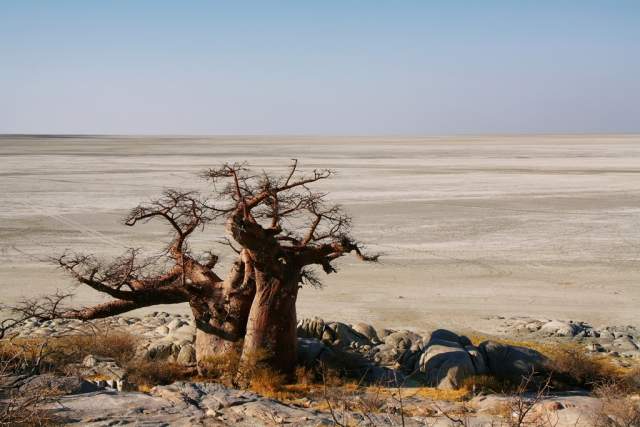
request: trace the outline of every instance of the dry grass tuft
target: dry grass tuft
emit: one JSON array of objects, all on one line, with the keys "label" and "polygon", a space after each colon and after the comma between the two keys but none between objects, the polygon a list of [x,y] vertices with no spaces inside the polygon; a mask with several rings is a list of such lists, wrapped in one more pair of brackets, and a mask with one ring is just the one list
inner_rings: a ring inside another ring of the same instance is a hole
[{"label": "dry grass tuft", "polygon": [[625,383],[624,380],[618,383],[612,382],[600,384],[594,389],[594,394],[601,399],[601,404],[597,411],[593,415],[593,422],[595,426],[602,427],[631,427],[640,425],[640,401],[637,395],[629,395],[629,383]]},{"label": "dry grass tuft", "polygon": [[557,377],[569,383],[568,385],[588,388],[592,388],[601,383],[613,381],[618,382],[625,376],[625,370],[614,364],[611,359],[605,356],[601,356],[589,355],[581,348],[575,345],[561,345],[554,349],[553,353],[549,355],[551,362],[549,368]]},{"label": "dry grass tuft", "polygon": [[[538,351],[549,359],[548,369],[553,375],[554,388],[561,389],[580,387],[591,389],[604,382],[622,382],[634,369],[624,368],[615,363],[615,359],[610,356],[598,354],[588,354],[580,344],[574,343],[560,343],[552,341],[542,342],[490,338],[493,340],[504,344],[525,347]],[[505,393],[512,391],[517,384],[501,383],[503,384],[488,384],[487,391],[501,392]],[[472,344],[476,345],[489,338],[484,336],[476,335],[470,337]],[[640,390],[640,369],[635,367],[637,382],[636,389]]]},{"label": "dry grass tuft", "polygon": [[140,391],[147,391],[154,386],[159,385],[165,385],[170,384],[176,381],[185,380],[192,378],[196,372],[194,368],[187,367],[177,364],[164,361],[153,361],[141,360],[131,362],[126,366],[127,372],[127,378],[129,382],[137,385]]},{"label": "dry grass tuft", "polygon": [[283,387],[285,383],[285,376],[268,368],[257,368],[252,373],[249,384],[249,388],[257,393],[268,397],[279,398],[278,394],[283,391]]},{"label": "dry grass tuft", "polygon": [[213,379],[228,384],[232,384],[235,378],[240,362],[240,354],[237,352],[228,352],[224,354],[209,356],[202,359],[199,363],[199,370],[202,377],[206,379]]},{"label": "dry grass tuft", "polygon": [[132,359],[135,353],[136,339],[132,335],[120,332],[110,332],[31,339],[22,338],[10,340],[0,341],[0,360],[13,360],[12,371],[16,373],[31,373],[52,372],[65,373],[68,365],[81,362],[87,355],[92,354],[99,356],[113,358],[122,366]]}]

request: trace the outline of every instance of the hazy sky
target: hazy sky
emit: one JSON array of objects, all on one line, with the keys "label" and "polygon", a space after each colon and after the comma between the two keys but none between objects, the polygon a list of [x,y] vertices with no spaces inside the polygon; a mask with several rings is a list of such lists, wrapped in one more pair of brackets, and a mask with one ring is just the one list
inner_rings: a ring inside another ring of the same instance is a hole
[{"label": "hazy sky", "polygon": [[0,133],[335,134],[425,134],[563,132],[640,132],[640,1],[601,0],[499,1],[348,1],[234,1],[0,0]]}]

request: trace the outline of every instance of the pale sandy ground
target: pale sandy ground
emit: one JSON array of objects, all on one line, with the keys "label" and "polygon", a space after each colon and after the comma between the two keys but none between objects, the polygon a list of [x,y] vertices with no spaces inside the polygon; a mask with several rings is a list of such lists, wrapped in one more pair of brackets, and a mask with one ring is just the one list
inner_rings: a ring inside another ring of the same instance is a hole
[{"label": "pale sandy ground", "polygon": [[[315,315],[334,320],[365,321],[389,327],[474,327],[486,315],[518,315],[583,320],[599,324],[640,323],[640,136],[605,136],[466,137],[462,138],[260,138],[256,137],[156,138],[52,138],[0,137],[0,300],[8,302],[65,287],[72,283],[62,272],[38,259],[70,249],[113,257],[127,246],[143,246],[157,252],[166,230],[153,224],[129,229],[118,222],[122,215],[139,201],[152,197],[166,187],[205,188],[194,173],[225,161],[247,160],[257,168],[277,169],[296,156],[304,168],[326,167],[338,169],[339,175],[324,187],[335,201],[345,204],[355,218],[355,234],[384,255],[379,265],[364,265],[350,258],[341,262],[339,274],[326,277],[324,290],[304,289],[299,298],[300,317]],[[220,228],[209,228],[194,246],[201,250],[220,235]],[[75,302],[80,305],[100,301],[98,294],[79,288]],[[174,306],[161,309],[184,310],[188,307]]]}]

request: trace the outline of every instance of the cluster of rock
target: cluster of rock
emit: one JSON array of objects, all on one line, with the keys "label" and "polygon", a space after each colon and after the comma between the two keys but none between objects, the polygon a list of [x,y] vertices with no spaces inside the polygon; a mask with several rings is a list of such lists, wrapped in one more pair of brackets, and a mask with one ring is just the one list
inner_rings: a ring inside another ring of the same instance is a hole
[{"label": "cluster of rock", "polygon": [[[546,359],[541,354],[531,349],[486,341],[474,346],[467,337],[443,329],[423,334],[408,330],[378,330],[365,323],[348,324],[313,318],[298,321],[299,363],[308,367],[323,361],[332,364],[343,363],[347,354],[350,369],[357,369],[360,374],[365,373],[372,382],[388,381],[416,382],[444,389],[460,388],[466,378],[476,375],[491,375],[501,378],[518,378],[533,371],[540,373],[545,371]],[[122,330],[139,337],[136,357],[152,360],[164,360],[190,366],[195,363],[195,324],[191,316],[161,312],[154,312],[142,317],[112,317],[92,326],[109,330]],[[584,341],[588,351],[601,351],[628,357],[640,357],[639,331],[632,326],[595,328],[583,322],[563,321],[520,317],[516,318],[493,318],[500,323],[499,334],[542,339],[554,338]],[[22,337],[40,337],[66,335],[86,330],[87,325],[72,318],[41,322],[29,321],[13,332]],[[87,359],[84,364],[83,376],[103,378],[123,384],[122,370],[105,361],[98,362]]]},{"label": "cluster of rock", "polygon": [[[509,425],[510,419],[497,416],[509,401],[509,396],[478,396],[467,402],[442,401],[408,393],[404,396],[401,408],[397,396],[376,396],[376,408],[359,403],[370,402],[373,396],[364,391],[359,394],[341,396],[333,394],[329,397],[340,408],[330,412],[323,403],[328,396],[313,395],[293,401],[283,402],[262,396],[254,392],[230,388],[217,383],[178,382],[165,386],[156,386],[147,393],[129,391],[123,392],[98,387],[77,377],[60,377],[47,374],[31,377],[23,386],[33,392],[40,388],[57,391],[61,394],[46,407],[64,425],[101,426],[126,425],[165,426],[228,426],[245,427],[282,425],[305,426],[359,425],[366,426],[451,426],[451,421],[447,416],[459,417],[463,414],[466,426]],[[534,406],[527,420],[550,420],[555,427],[582,427],[590,425],[591,415],[598,411],[600,404],[597,398],[576,394],[548,396]]]},{"label": "cluster of rock", "polygon": [[153,360],[164,360],[189,365],[195,363],[195,352],[194,343],[196,330],[194,321],[191,316],[179,314],[172,314],[164,312],[153,312],[141,317],[134,317],[116,316],[91,322],[84,322],[74,319],[59,319],[43,321],[30,320],[12,330],[12,335],[23,338],[46,337],[56,337],[108,331],[120,331],[128,333],[140,338],[136,352],[137,356]]},{"label": "cluster of rock", "polygon": [[361,323],[353,325],[337,322],[326,322],[318,318],[300,320],[298,327],[298,333],[302,349],[300,362],[307,365],[320,360],[333,361],[335,350],[344,349],[358,352],[362,357],[363,371],[368,373],[372,381],[376,382],[391,377],[396,382],[415,381],[442,389],[455,389],[460,387],[465,379],[477,375],[491,375],[505,379],[518,379],[533,372],[542,373],[546,370],[547,360],[543,355],[532,349],[502,344],[492,341],[486,341],[474,346],[468,338],[443,329],[436,330],[424,336],[408,330],[384,330],[379,333],[369,325]]},{"label": "cluster of rock", "polygon": [[[445,413],[467,412],[470,425],[494,425],[496,412],[509,396],[478,396],[465,404],[437,401],[417,395],[407,396],[402,404],[413,409],[401,420],[397,398],[387,397],[375,414],[352,408],[332,414],[322,407],[323,397],[310,396],[295,402],[286,403],[264,397],[252,392],[229,388],[217,383],[193,383],[181,382],[154,388],[148,393],[123,390],[127,373],[112,360],[88,354],[83,363],[68,370],[76,376],[58,377],[50,374],[12,377],[12,388],[31,392],[38,388],[59,390],[62,396],[50,407],[68,423],[82,425],[144,424],[149,425],[223,425],[246,426],[286,424],[304,426],[335,425],[336,421],[355,424],[396,425],[450,425]],[[378,330],[365,323],[349,324],[313,318],[298,322],[299,363],[310,367],[324,361],[332,365],[343,363],[366,374],[372,382],[392,381],[405,386],[421,384],[447,389],[459,388],[469,376],[491,375],[501,378],[516,379],[533,372],[545,372],[547,360],[540,353],[527,348],[502,344],[490,340],[474,345],[467,337],[442,329],[427,333],[404,330]],[[195,325],[190,316],[155,312],[142,317],[115,317],[88,325],[75,320],[61,320],[26,323],[12,331],[21,337],[43,337],[84,333],[95,328],[127,332],[139,338],[135,357],[193,365],[195,361]],[[630,342],[637,348],[637,331],[633,328],[594,328],[584,323],[536,320],[528,318],[500,319],[505,332],[513,336],[583,340],[592,345],[597,344],[607,351],[627,355],[623,342]],[[575,395],[548,397],[537,406],[538,411],[552,410],[559,421],[558,426],[579,425],[585,413],[599,406],[597,398]],[[350,400],[368,399],[361,395]]]},{"label": "cluster of rock", "polygon": [[513,317],[509,318],[495,317],[487,320],[500,322],[498,333],[510,336],[526,337],[528,339],[548,339],[569,340],[583,343],[587,351],[607,353],[612,356],[640,359],[640,330],[631,325],[595,327],[585,322],[569,320],[538,319],[529,317]]},{"label": "cluster of rock", "polygon": [[[446,415],[458,416],[463,413],[468,426],[509,425],[507,420],[496,417],[509,397],[495,396],[491,397],[479,396],[466,403],[439,401],[418,396],[408,396],[403,399],[404,416],[400,415],[397,399],[387,396],[375,411],[367,411],[358,406],[357,401],[367,399],[366,395],[348,397],[351,409],[336,410],[333,414],[326,409],[318,409],[324,397],[314,397],[297,402],[286,403],[261,396],[253,392],[229,388],[217,383],[200,383],[179,382],[166,386],[157,386],[148,393],[130,392],[119,393],[112,390],[68,390],[69,394],[59,399],[51,409],[69,425],[98,426],[116,425],[181,426],[213,425],[245,427],[282,425],[305,426],[359,425],[394,426],[451,426],[451,421]],[[556,427],[590,425],[590,414],[597,411],[599,403],[594,397],[574,396],[551,396],[532,408],[530,419],[550,419]]]}]

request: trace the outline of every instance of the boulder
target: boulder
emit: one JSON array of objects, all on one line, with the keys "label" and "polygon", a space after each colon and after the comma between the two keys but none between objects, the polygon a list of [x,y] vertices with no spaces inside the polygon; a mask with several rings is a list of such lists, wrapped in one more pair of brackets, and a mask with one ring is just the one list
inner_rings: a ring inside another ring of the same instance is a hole
[{"label": "boulder", "polygon": [[484,354],[490,373],[501,379],[506,379],[516,381],[520,381],[522,377],[535,373],[543,373],[547,371],[548,359],[540,353],[532,349],[524,347],[507,345],[491,341],[484,341],[479,346],[479,350]]},{"label": "boulder", "polygon": [[196,362],[196,351],[193,345],[189,344],[185,344],[180,350],[176,358],[176,363],[187,366],[192,365]]},{"label": "boulder", "polygon": [[395,346],[388,344],[381,344],[373,348],[374,357],[373,358],[374,362],[379,365],[391,367],[397,364],[399,360],[406,350],[398,350]]},{"label": "boulder", "polygon": [[162,360],[169,359],[180,351],[174,343],[168,340],[160,340],[158,341],[152,342],[146,350],[144,355],[147,359],[154,360]]},{"label": "boulder", "polygon": [[633,352],[638,350],[638,348],[631,338],[627,336],[614,339],[611,347],[613,351],[624,352]]},{"label": "boulder", "polygon": [[310,367],[319,362],[332,357],[332,350],[319,340],[312,338],[298,338],[298,365]]},{"label": "boulder", "polygon": [[394,348],[403,350],[410,349],[414,343],[418,343],[422,342],[422,337],[414,332],[406,330],[402,330],[400,331],[396,331],[389,334],[384,337],[383,342],[389,346]]},{"label": "boulder", "polygon": [[370,341],[374,344],[377,344],[381,342],[374,327],[372,325],[362,322],[352,325],[352,329],[358,333],[366,337]]},{"label": "boulder", "polygon": [[357,332],[348,325],[341,322],[332,322],[325,325],[325,329],[322,336],[322,340],[331,344],[343,347],[354,347],[353,342],[358,346],[369,345],[371,343],[367,337]]},{"label": "boulder", "polygon": [[453,342],[458,344],[463,347],[471,344],[470,340],[465,336],[459,335],[451,331],[443,329],[437,329],[430,334],[429,343],[433,343],[437,341],[442,341]]},{"label": "boulder", "polygon": [[415,369],[422,373],[422,378],[428,385],[442,389],[450,390],[459,388],[464,380],[476,373],[475,368],[470,355],[463,347],[453,341],[437,340],[437,343],[431,343],[421,355],[417,365]]},{"label": "boulder", "polygon": [[84,358],[82,363],[84,367],[88,367],[89,368],[98,366],[98,365],[107,363],[108,364],[116,364],[115,359],[112,358],[93,355],[89,354],[91,355],[88,355]]},{"label": "boulder", "polygon": [[53,374],[44,374],[28,377],[23,380],[18,389],[19,393],[35,393],[42,392],[58,394],[71,395],[94,392],[99,389],[97,386],[76,376],[57,376]]},{"label": "boulder", "polygon": [[572,337],[578,334],[583,329],[578,325],[571,322],[554,320],[544,324],[540,329],[540,332],[544,334],[552,336],[565,337]]},{"label": "boulder", "polygon": [[489,369],[487,361],[485,356],[483,352],[479,348],[472,345],[468,345],[464,347],[469,355],[474,366],[476,376],[477,375],[485,375],[489,373]]},{"label": "boulder", "polygon": [[323,334],[325,330],[325,323],[322,318],[315,317],[310,319],[303,319],[298,322],[297,327],[297,335],[302,338],[309,338],[322,339]]},{"label": "boulder", "polygon": [[193,343],[195,340],[196,328],[190,325],[184,322],[176,328],[170,330],[169,334],[167,338],[174,342],[178,343],[182,343],[186,342]]},{"label": "boulder", "polygon": [[169,331],[174,331],[179,328],[183,326],[188,324],[187,322],[179,318],[175,318],[165,325],[167,327]]}]

